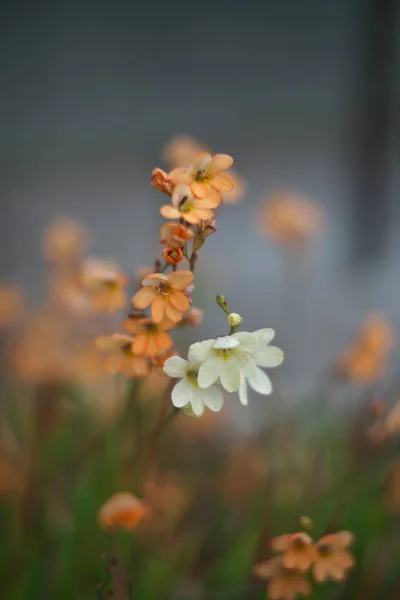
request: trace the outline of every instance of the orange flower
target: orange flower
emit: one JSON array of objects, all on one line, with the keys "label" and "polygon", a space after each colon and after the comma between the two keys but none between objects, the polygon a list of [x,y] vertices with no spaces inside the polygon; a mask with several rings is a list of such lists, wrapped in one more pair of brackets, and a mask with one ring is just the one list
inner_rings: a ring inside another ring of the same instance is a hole
[{"label": "orange flower", "polygon": [[300,571],[307,571],[316,558],[315,547],[311,538],[307,533],[299,532],[300,533],[287,534],[274,538],[271,543],[272,550],[283,552],[282,561],[283,566],[289,569],[296,569]]},{"label": "orange flower", "polygon": [[153,168],[152,175],[150,181],[151,185],[155,188],[165,193],[170,196],[171,196],[173,188],[166,172],[159,168]]},{"label": "orange flower", "polygon": [[202,153],[197,158],[188,168],[183,167],[179,167],[170,172],[168,176],[170,181],[175,185],[184,184],[190,185],[192,191],[195,196],[199,198],[204,198],[207,196],[220,197],[220,192],[228,192],[234,189],[234,182],[232,178],[223,172],[231,167],[234,161],[231,156],[224,154],[217,154],[212,157],[209,153]]},{"label": "orange flower", "polygon": [[185,270],[181,270],[166,275],[159,273],[152,274],[146,277],[142,281],[143,287],[133,296],[132,301],[133,306],[138,309],[144,309],[151,305],[152,320],[156,323],[161,323],[165,317],[176,323],[182,320],[183,314],[190,308],[190,303],[184,292],[185,289],[192,284],[193,276],[191,271]]},{"label": "orange flower", "polygon": [[98,522],[103,529],[110,530],[125,530],[130,531],[135,530],[142,521],[149,516],[150,510],[147,504],[137,498],[132,494],[128,492],[119,492],[107,500],[107,501],[100,509],[98,513]]},{"label": "orange flower", "polygon": [[386,353],[393,347],[394,341],[394,334],[392,325],[384,316],[377,313],[372,313],[365,318],[361,326],[358,336],[358,340],[361,346],[367,351],[374,353]]},{"label": "orange flower", "polygon": [[274,241],[281,244],[297,248],[303,247],[306,241],[317,233],[322,228],[324,219],[324,214],[321,206],[311,201],[290,192],[284,191],[279,191],[270,195],[266,200],[261,210],[258,221],[260,226],[261,233],[268,235]]},{"label": "orange flower", "polygon": [[104,366],[107,373],[114,375],[120,373],[127,377],[138,378],[148,377],[150,370],[147,360],[142,356],[137,356],[133,354],[132,347],[133,338],[123,334],[111,334],[113,335],[100,337],[96,338],[95,343],[97,348],[108,353]]},{"label": "orange flower", "polygon": [[161,236],[160,243],[175,248],[182,248],[185,243],[194,237],[194,232],[180,223],[167,223],[162,226],[161,231]]},{"label": "orange flower", "polygon": [[67,218],[62,218],[57,220],[46,229],[43,236],[43,248],[45,256],[49,261],[58,262],[70,261],[76,259],[81,255],[87,244],[87,233],[83,227],[75,220]]},{"label": "orange flower", "polygon": [[353,542],[353,537],[351,533],[347,531],[343,531],[335,534],[326,535],[319,539],[316,545],[317,558],[313,567],[313,574],[316,581],[321,582],[330,579],[337,581],[341,581],[345,579],[347,571],[354,566],[355,562],[354,558],[347,548]]},{"label": "orange flower", "polygon": [[17,322],[22,316],[24,308],[24,303],[22,295],[19,289],[15,286],[4,286],[0,288],[0,328]]},{"label": "orange flower", "polygon": [[282,561],[282,557],[276,557],[272,559],[255,565],[253,571],[256,576],[262,579],[269,580],[267,587],[269,600],[294,600],[299,595],[308,595],[311,591],[310,583],[306,579],[303,572],[293,569],[289,569],[284,566]]},{"label": "orange flower", "polygon": [[82,283],[84,287],[90,295],[91,299],[92,308],[97,311],[105,310],[111,313],[123,308],[126,304],[126,296],[124,290],[128,284],[129,278],[118,270],[117,266],[110,262],[104,262],[93,259],[87,259],[84,263],[82,269]]},{"label": "orange flower", "polygon": [[153,322],[150,318],[132,316],[123,322],[123,328],[128,332],[135,335],[132,344],[132,351],[134,355],[152,357],[156,356],[162,352],[168,350],[172,347],[173,342],[166,330],[175,326],[174,322],[166,318],[161,322],[157,324]]},{"label": "orange flower", "polygon": [[176,187],[172,195],[172,205],[165,205],[160,208],[160,212],[162,216],[168,219],[176,219],[180,218],[191,224],[195,225],[205,220],[210,220],[215,217],[211,209],[216,208],[220,203],[221,199],[209,196],[201,198],[195,197],[188,185],[183,184]]},{"label": "orange flower", "polygon": [[183,252],[181,248],[166,247],[163,251],[162,255],[166,261],[170,264],[175,265],[182,261],[183,257]]}]

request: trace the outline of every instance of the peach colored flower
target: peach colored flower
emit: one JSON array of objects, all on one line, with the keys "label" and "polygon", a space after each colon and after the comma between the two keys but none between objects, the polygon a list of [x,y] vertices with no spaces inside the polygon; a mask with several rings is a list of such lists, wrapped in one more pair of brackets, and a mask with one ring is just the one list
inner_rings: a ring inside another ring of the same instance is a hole
[{"label": "peach colored flower", "polygon": [[315,562],[313,566],[313,575],[316,581],[321,582],[330,579],[337,581],[341,581],[345,579],[348,570],[354,566],[355,562],[354,558],[347,548],[353,542],[353,535],[347,531],[344,531],[333,534],[325,535],[316,542],[316,550],[317,554]]},{"label": "peach colored flower", "polygon": [[19,321],[23,315],[24,309],[24,301],[20,290],[15,286],[9,285],[0,287],[0,327],[3,327]]},{"label": "peach colored flower", "polygon": [[272,559],[256,565],[253,570],[255,576],[269,581],[267,586],[268,596],[269,600],[295,600],[298,595],[307,595],[311,592],[311,588],[310,584],[305,577],[303,572],[293,569],[289,569],[284,566],[282,561],[282,557],[276,557]]},{"label": "peach colored flower", "polygon": [[182,219],[191,224],[196,225],[202,221],[214,219],[214,215],[211,209],[216,208],[220,203],[220,198],[215,198],[208,196],[201,199],[195,196],[192,192],[189,186],[185,184],[181,184],[176,187],[172,195],[172,204],[162,206],[159,211],[163,217],[169,219]]},{"label": "peach colored flower", "polygon": [[133,306],[140,310],[144,309],[151,305],[152,320],[156,323],[161,323],[166,316],[175,323],[182,320],[183,314],[190,308],[190,303],[185,293],[186,288],[192,284],[193,276],[192,272],[187,270],[181,270],[165,275],[160,273],[156,273],[145,277],[142,281],[143,287],[133,296],[132,301]]},{"label": "peach colored flower", "polygon": [[149,318],[131,316],[123,322],[123,326],[124,330],[135,336],[132,342],[132,351],[134,355],[153,357],[171,348],[173,344],[172,338],[166,330],[175,326],[174,322],[166,318],[161,322],[157,324]]},{"label": "peach colored flower", "polygon": [[314,561],[315,561],[316,555],[315,547],[312,539],[307,533],[299,532],[300,533],[287,534],[274,538],[271,543],[272,550],[283,552],[282,561],[283,566],[289,569],[296,569],[300,571],[307,571]]},{"label": "peach colored flower", "polygon": [[163,257],[169,264],[176,265],[183,260],[183,252],[181,248],[166,247],[163,251],[162,254]]},{"label": "peach colored flower", "polygon": [[150,371],[150,367],[145,357],[139,356],[133,354],[132,347],[133,337],[122,334],[111,334],[113,335],[98,337],[95,341],[95,346],[100,350],[105,351],[108,355],[105,361],[104,367],[106,372],[113,375],[120,373],[127,377],[138,378],[148,377]]},{"label": "peach colored flower", "polygon": [[[173,137],[165,148],[163,154],[165,160],[172,169],[178,167],[189,167],[201,153],[211,153],[209,148],[192,137],[187,135],[182,135]],[[234,189],[228,192],[223,192],[223,203],[237,203],[244,197],[246,185],[244,181],[233,169],[229,169],[227,173],[234,182]]]},{"label": "peach colored flower", "polygon": [[169,179],[174,185],[185,184],[190,185],[192,191],[195,196],[199,198],[204,198],[211,195],[220,197],[221,192],[228,192],[234,190],[234,182],[232,178],[224,172],[231,167],[234,161],[231,156],[224,154],[217,154],[212,156],[208,153],[201,153],[188,168],[180,167],[175,169],[168,174]]},{"label": "peach colored flower", "polygon": [[69,218],[62,218],[55,221],[45,230],[42,241],[44,254],[49,261],[56,262],[65,262],[77,259],[82,253],[86,247],[87,243],[87,232],[79,222]]},{"label": "peach colored flower", "polygon": [[365,318],[361,326],[358,336],[358,340],[361,346],[367,351],[373,353],[386,353],[391,350],[394,344],[394,333],[393,326],[385,316],[378,313],[372,313]]},{"label": "peach colored flower", "polygon": [[128,285],[129,279],[126,275],[120,272],[115,264],[111,262],[105,262],[94,259],[87,259],[83,264],[81,278],[84,289],[89,293],[93,310],[98,311],[104,310],[112,313],[126,306],[126,298],[125,289]]},{"label": "peach colored flower", "polygon": [[278,191],[269,195],[264,203],[258,216],[258,222],[261,233],[268,235],[272,240],[282,245],[294,248],[303,248],[307,240],[314,236],[323,228],[325,217],[323,209],[320,205],[291,192],[285,191]]},{"label": "peach colored flower", "polygon": [[153,168],[152,175],[150,181],[151,185],[155,188],[165,193],[170,196],[172,195],[173,188],[166,172],[159,168]]},{"label": "peach colored flower", "polygon": [[148,505],[134,496],[134,495],[128,492],[119,492],[108,499],[104,505],[100,509],[98,513],[98,522],[103,529],[111,531],[120,530],[124,530],[131,531],[136,529],[150,514],[150,509]]},{"label": "peach colored flower", "polygon": [[183,224],[174,222],[175,223],[166,223],[161,227],[160,243],[175,248],[182,248],[186,242],[194,237],[194,232],[190,229],[184,226]]}]

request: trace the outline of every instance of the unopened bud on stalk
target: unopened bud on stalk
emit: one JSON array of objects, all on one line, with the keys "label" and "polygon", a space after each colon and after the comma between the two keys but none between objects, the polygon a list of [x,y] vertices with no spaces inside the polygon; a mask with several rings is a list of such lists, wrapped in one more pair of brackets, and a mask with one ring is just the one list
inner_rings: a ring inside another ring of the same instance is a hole
[{"label": "unopened bud on stalk", "polygon": [[225,297],[221,295],[217,295],[216,300],[217,303],[224,312],[228,315],[229,315],[229,309],[226,298]]},{"label": "unopened bud on stalk", "polygon": [[229,325],[234,328],[236,328],[242,323],[243,319],[238,313],[229,313],[227,316],[227,320]]}]

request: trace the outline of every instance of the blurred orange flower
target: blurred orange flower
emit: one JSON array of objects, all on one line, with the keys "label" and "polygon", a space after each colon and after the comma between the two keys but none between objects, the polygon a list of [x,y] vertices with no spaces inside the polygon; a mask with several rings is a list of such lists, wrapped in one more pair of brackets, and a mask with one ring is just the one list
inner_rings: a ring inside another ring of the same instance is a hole
[{"label": "blurred orange flower", "polygon": [[[189,167],[199,155],[206,152],[210,152],[209,148],[192,137],[187,135],[180,135],[172,138],[165,148],[163,154],[165,160],[172,169],[179,167]],[[245,182],[233,169],[229,169],[228,174],[234,182],[234,189],[226,192],[222,194],[224,203],[237,203],[242,199],[245,193]]]},{"label": "blurred orange flower", "polygon": [[188,506],[189,498],[188,491],[178,477],[171,473],[164,473],[146,480],[144,484],[144,491],[143,495],[147,504],[151,507],[152,519],[152,530],[159,533],[173,529]]},{"label": "blurred orange flower", "polygon": [[149,376],[150,368],[147,360],[142,356],[137,356],[133,354],[132,349],[133,338],[123,334],[111,334],[113,335],[98,337],[95,341],[95,346],[108,354],[104,364],[105,371],[110,374],[115,374],[120,373],[128,377],[137,377],[141,378]]},{"label": "blurred orange flower", "polygon": [[296,249],[303,248],[306,242],[323,228],[325,215],[322,206],[291,192],[285,191],[278,191],[269,195],[262,206],[260,211],[258,220],[261,233],[267,235],[274,241],[284,246],[291,247]]},{"label": "blurred orange flower", "polygon": [[122,308],[126,305],[126,295],[124,291],[128,284],[129,278],[119,271],[118,267],[113,262],[103,262],[96,259],[87,259],[82,266],[82,282],[84,289],[88,291],[91,297],[91,303],[94,310],[99,311],[104,310],[112,313]]},{"label": "blurred orange flower", "polygon": [[312,539],[307,533],[299,532],[300,533],[287,534],[274,538],[271,543],[272,550],[283,552],[282,561],[283,566],[289,569],[296,569],[300,571],[304,571],[308,570],[312,563],[315,561],[316,555],[315,547]]},{"label": "blurred orange flower", "polygon": [[170,329],[175,326],[174,322],[166,318],[161,322],[157,324],[149,318],[131,316],[123,322],[123,328],[129,333],[134,334],[134,338],[132,342],[132,350],[133,354],[141,356],[155,357],[162,352],[170,349],[173,344],[172,338],[166,330]]},{"label": "blurred orange flower", "polygon": [[148,505],[134,496],[134,495],[128,492],[119,492],[107,500],[107,501],[100,509],[98,513],[98,521],[101,527],[106,530],[124,530],[131,531],[136,529],[150,514],[150,510]]},{"label": "blurred orange flower", "polygon": [[163,250],[162,254],[163,258],[170,264],[175,265],[180,264],[178,263],[182,261],[184,255],[182,249],[180,248],[167,247]]},{"label": "blurred orange flower", "polygon": [[200,325],[203,321],[204,317],[204,312],[201,308],[193,307],[183,316],[183,318],[179,324],[179,326],[189,326],[196,327]]},{"label": "blurred orange flower", "polygon": [[194,237],[194,232],[180,223],[173,222],[175,223],[167,223],[162,226],[161,231],[161,236],[160,243],[175,248],[182,248],[186,242]]},{"label": "blurred orange flower", "polygon": [[0,327],[3,327],[19,321],[23,315],[24,309],[24,300],[21,291],[15,286],[9,285],[0,287]]},{"label": "blurred orange flower", "polygon": [[155,323],[161,323],[165,317],[176,323],[182,319],[183,315],[190,307],[190,303],[184,292],[186,288],[192,284],[193,276],[192,272],[188,270],[181,270],[166,275],[159,273],[152,274],[146,277],[142,281],[143,287],[133,296],[132,301],[133,306],[138,309],[144,309],[151,305],[152,317]]},{"label": "blurred orange flower", "polygon": [[67,262],[75,260],[82,254],[86,247],[87,243],[87,232],[79,222],[69,218],[61,218],[56,220],[44,231],[42,243],[45,256],[49,261],[56,262]]},{"label": "blurred orange flower", "polygon": [[171,196],[173,188],[166,172],[159,168],[153,168],[152,175],[150,181],[151,185],[155,188],[165,193],[170,196]]},{"label": "blurred orange flower", "polygon": [[316,560],[313,566],[313,574],[316,581],[321,582],[330,579],[337,581],[341,581],[345,579],[348,570],[354,566],[355,562],[354,558],[347,548],[353,542],[353,535],[347,531],[342,531],[337,533],[326,535],[320,538],[316,544],[316,549],[317,555]]},{"label": "blurred orange flower", "polygon": [[214,215],[211,209],[216,208],[220,203],[220,199],[209,196],[201,199],[195,196],[188,185],[184,184],[177,186],[174,190],[172,196],[172,204],[162,206],[159,211],[163,217],[169,219],[182,219],[191,224],[196,225],[202,221],[213,219]]},{"label": "blurred orange flower", "polygon": [[311,592],[311,588],[310,584],[305,577],[303,572],[293,569],[289,569],[285,567],[282,561],[282,557],[276,557],[272,559],[256,565],[253,570],[255,576],[269,581],[267,586],[268,596],[271,600],[294,600],[299,595],[307,595]]},{"label": "blurred orange flower", "polygon": [[372,383],[380,378],[385,372],[389,354],[394,344],[394,337],[393,328],[388,320],[384,316],[374,313],[364,320],[354,341],[343,353],[339,358],[335,366],[335,370],[338,375],[348,380],[363,383]]},{"label": "blurred orange flower", "polygon": [[231,167],[234,161],[231,156],[224,154],[217,154],[213,156],[206,152],[200,154],[191,164],[189,167],[179,167],[175,169],[168,174],[169,179],[174,185],[185,184],[189,185],[194,195],[199,198],[204,198],[208,196],[217,197],[221,198],[221,192],[228,192],[234,189],[234,182],[232,178],[224,172]]}]

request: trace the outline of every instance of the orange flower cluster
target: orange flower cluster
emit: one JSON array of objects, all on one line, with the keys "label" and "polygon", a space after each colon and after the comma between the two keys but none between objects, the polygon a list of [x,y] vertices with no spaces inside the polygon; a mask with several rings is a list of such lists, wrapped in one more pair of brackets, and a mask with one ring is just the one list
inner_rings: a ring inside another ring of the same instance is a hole
[{"label": "orange flower cluster", "polygon": [[347,548],[353,541],[353,535],[347,531],[342,531],[337,533],[324,535],[315,543],[310,536],[304,532],[283,535],[273,539],[271,545],[272,549],[280,553],[280,555],[264,562],[255,565],[253,574],[262,579],[268,580],[268,597],[272,600],[293,600],[299,595],[307,595],[311,593],[311,585],[306,576],[307,571],[312,570],[312,575],[317,582],[323,582],[330,579],[338,582],[344,580],[349,569],[353,567],[355,563],[354,558]]},{"label": "orange flower cluster", "polygon": [[384,374],[390,351],[394,343],[394,334],[392,326],[388,320],[383,316],[378,314],[371,314],[364,321],[354,341],[351,345],[342,355],[335,366],[335,370],[336,374],[345,379],[360,383],[370,384],[376,381]]},{"label": "orange flower cluster", "polygon": [[[223,201],[227,201],[226,194],[232,192],[235,188],[235,180],[225,172],[233,163],[233,158],[225,154],[219,154],[212,156],[207,152],[202,152],[198,155],[196,154],[187,166],[179,166],[175,168],[168,174],[159,168],[155,168],[152,173],[151,182],[152,186],[168,195],[171,199],[170,203],[162,206],[159,211],[163,217],[175,221],[166,224],[161,228],[160,243],[166,245],[163,255],[166,262],[174,266],[181,262],[186,255],[191,269],[193,270],[198,251],[204,243],[206,238],[216,231],[214,211]],[[191,258],[187,252],[187,243],[193,239]]]}]

